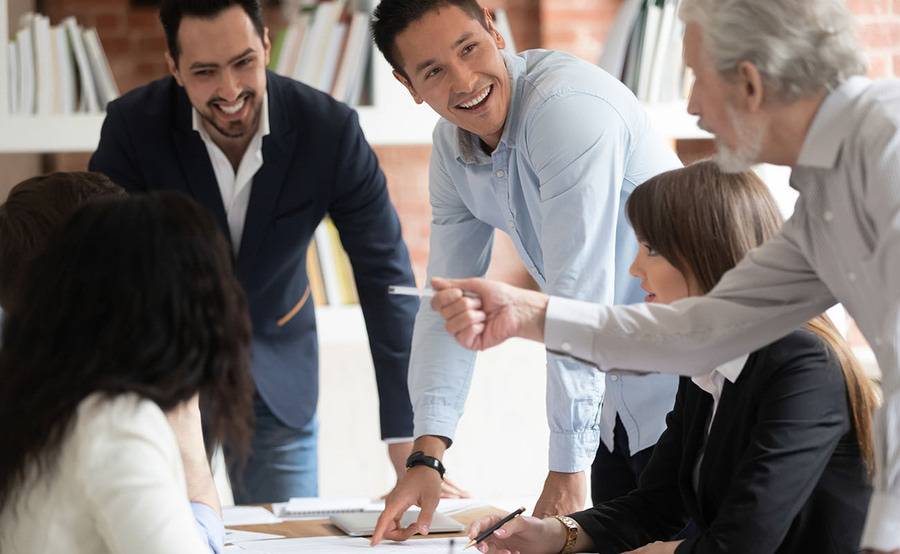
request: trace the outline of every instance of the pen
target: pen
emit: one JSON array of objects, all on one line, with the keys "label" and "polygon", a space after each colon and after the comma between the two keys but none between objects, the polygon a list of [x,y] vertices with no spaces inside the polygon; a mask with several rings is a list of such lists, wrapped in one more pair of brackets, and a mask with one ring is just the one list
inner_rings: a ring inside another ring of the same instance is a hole
[{"label": "pen", "polygon": [[484,531],[468,543],[464,549],[464,550],[470,548],[470,547],[483,541],[489,537],[497,530],[510,521],[525,511],[525,507],[520,507],[520,508],[504,517],[494,525]]},{"label": "pen", "polygon": [[[408,286],[390,285],[388,288],[388,294],[412,296],[417,296],[423,298],[432,298],[436,293],[433,289],[429,288],[419,289],[415,287]],[[471,298],[479,298],[476,294],[468,291],[464,291],[463,296]]]}]

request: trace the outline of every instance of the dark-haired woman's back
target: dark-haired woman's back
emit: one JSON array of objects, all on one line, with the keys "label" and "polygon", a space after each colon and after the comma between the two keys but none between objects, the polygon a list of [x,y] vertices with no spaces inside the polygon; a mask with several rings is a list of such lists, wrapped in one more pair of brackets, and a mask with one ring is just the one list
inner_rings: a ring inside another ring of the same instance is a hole
[{"label": "dark-haired woman's back", "polygon": [[198,532],[187,493],[179,448],[165,415],[155,403],[131,393],[112,397],[95,394],[82,401],[51,470],[36,477],[32,471],[0,517],[0,551],[10,554],[29,553],[114,553],[145,554],[166,552],[209,554],[210,549]]}]

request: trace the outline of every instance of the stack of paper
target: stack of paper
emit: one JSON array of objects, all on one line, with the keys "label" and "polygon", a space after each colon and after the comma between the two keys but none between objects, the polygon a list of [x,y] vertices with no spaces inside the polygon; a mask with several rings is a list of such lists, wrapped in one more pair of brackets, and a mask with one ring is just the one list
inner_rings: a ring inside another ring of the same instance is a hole
[{"label": "stack of paper", "polygon": [[260,507],[247,506],[223,507],[223,522],[226,527],[241,525],[249,525],[279,523],[283,521],[264,508]]}]

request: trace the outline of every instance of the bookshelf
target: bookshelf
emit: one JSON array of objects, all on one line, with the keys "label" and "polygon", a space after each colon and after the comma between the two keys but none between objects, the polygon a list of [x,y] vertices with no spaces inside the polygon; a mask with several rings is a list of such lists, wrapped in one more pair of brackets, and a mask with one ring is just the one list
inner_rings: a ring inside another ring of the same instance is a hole
[{"label": "bookshelf", "polygon": [[[390,67],[374,47],[371,51],[372,61],[372,105],[357,108],[361,126],[369,142],[375,145],[422,145],[431,143],[431,132],[439,117],[425,105],[416,105],[409,97],[405,89],[393,78]],[[98,141],[104,115],[38,116],[10,116],[8,108],[8,93],[5,86],[0,86],[0,153],[36,153],[89,152],[94,150]],[[646,107],[661,133],[674,140],[708,138],[710,136],[696,127],[696,119],[686,113],[684,101]],[[0,0],[0,45],[6,45],[9,40],[8,0]],[[6,82],[7,62],[5,50],[0,57],[0,77]]]}]

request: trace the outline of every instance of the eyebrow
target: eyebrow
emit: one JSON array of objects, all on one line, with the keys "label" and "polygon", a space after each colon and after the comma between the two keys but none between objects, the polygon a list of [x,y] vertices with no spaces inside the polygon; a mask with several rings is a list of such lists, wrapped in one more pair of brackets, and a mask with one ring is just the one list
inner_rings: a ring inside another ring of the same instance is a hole
[{"label": "eyebrow", "polygon": [[[196,62],[190,65],[189,69],[193,70],[198,69],[216,68],[220,64],[212,63]],[[227,61],[225,65],[231,64],[250,54],[255,52],[253,48],[248,48],[236,56],[235,56]]]},{"label": "eyebrow", "polygon": [[[472,32],[465,32],[451,45],[451,51],[455,49],[460,45],[471,38],[473,34]],[[416,66],[415,71],[416,74],[427,68],[427,67],[436,63],[436,60],[432,58],[424,61]]]}]

